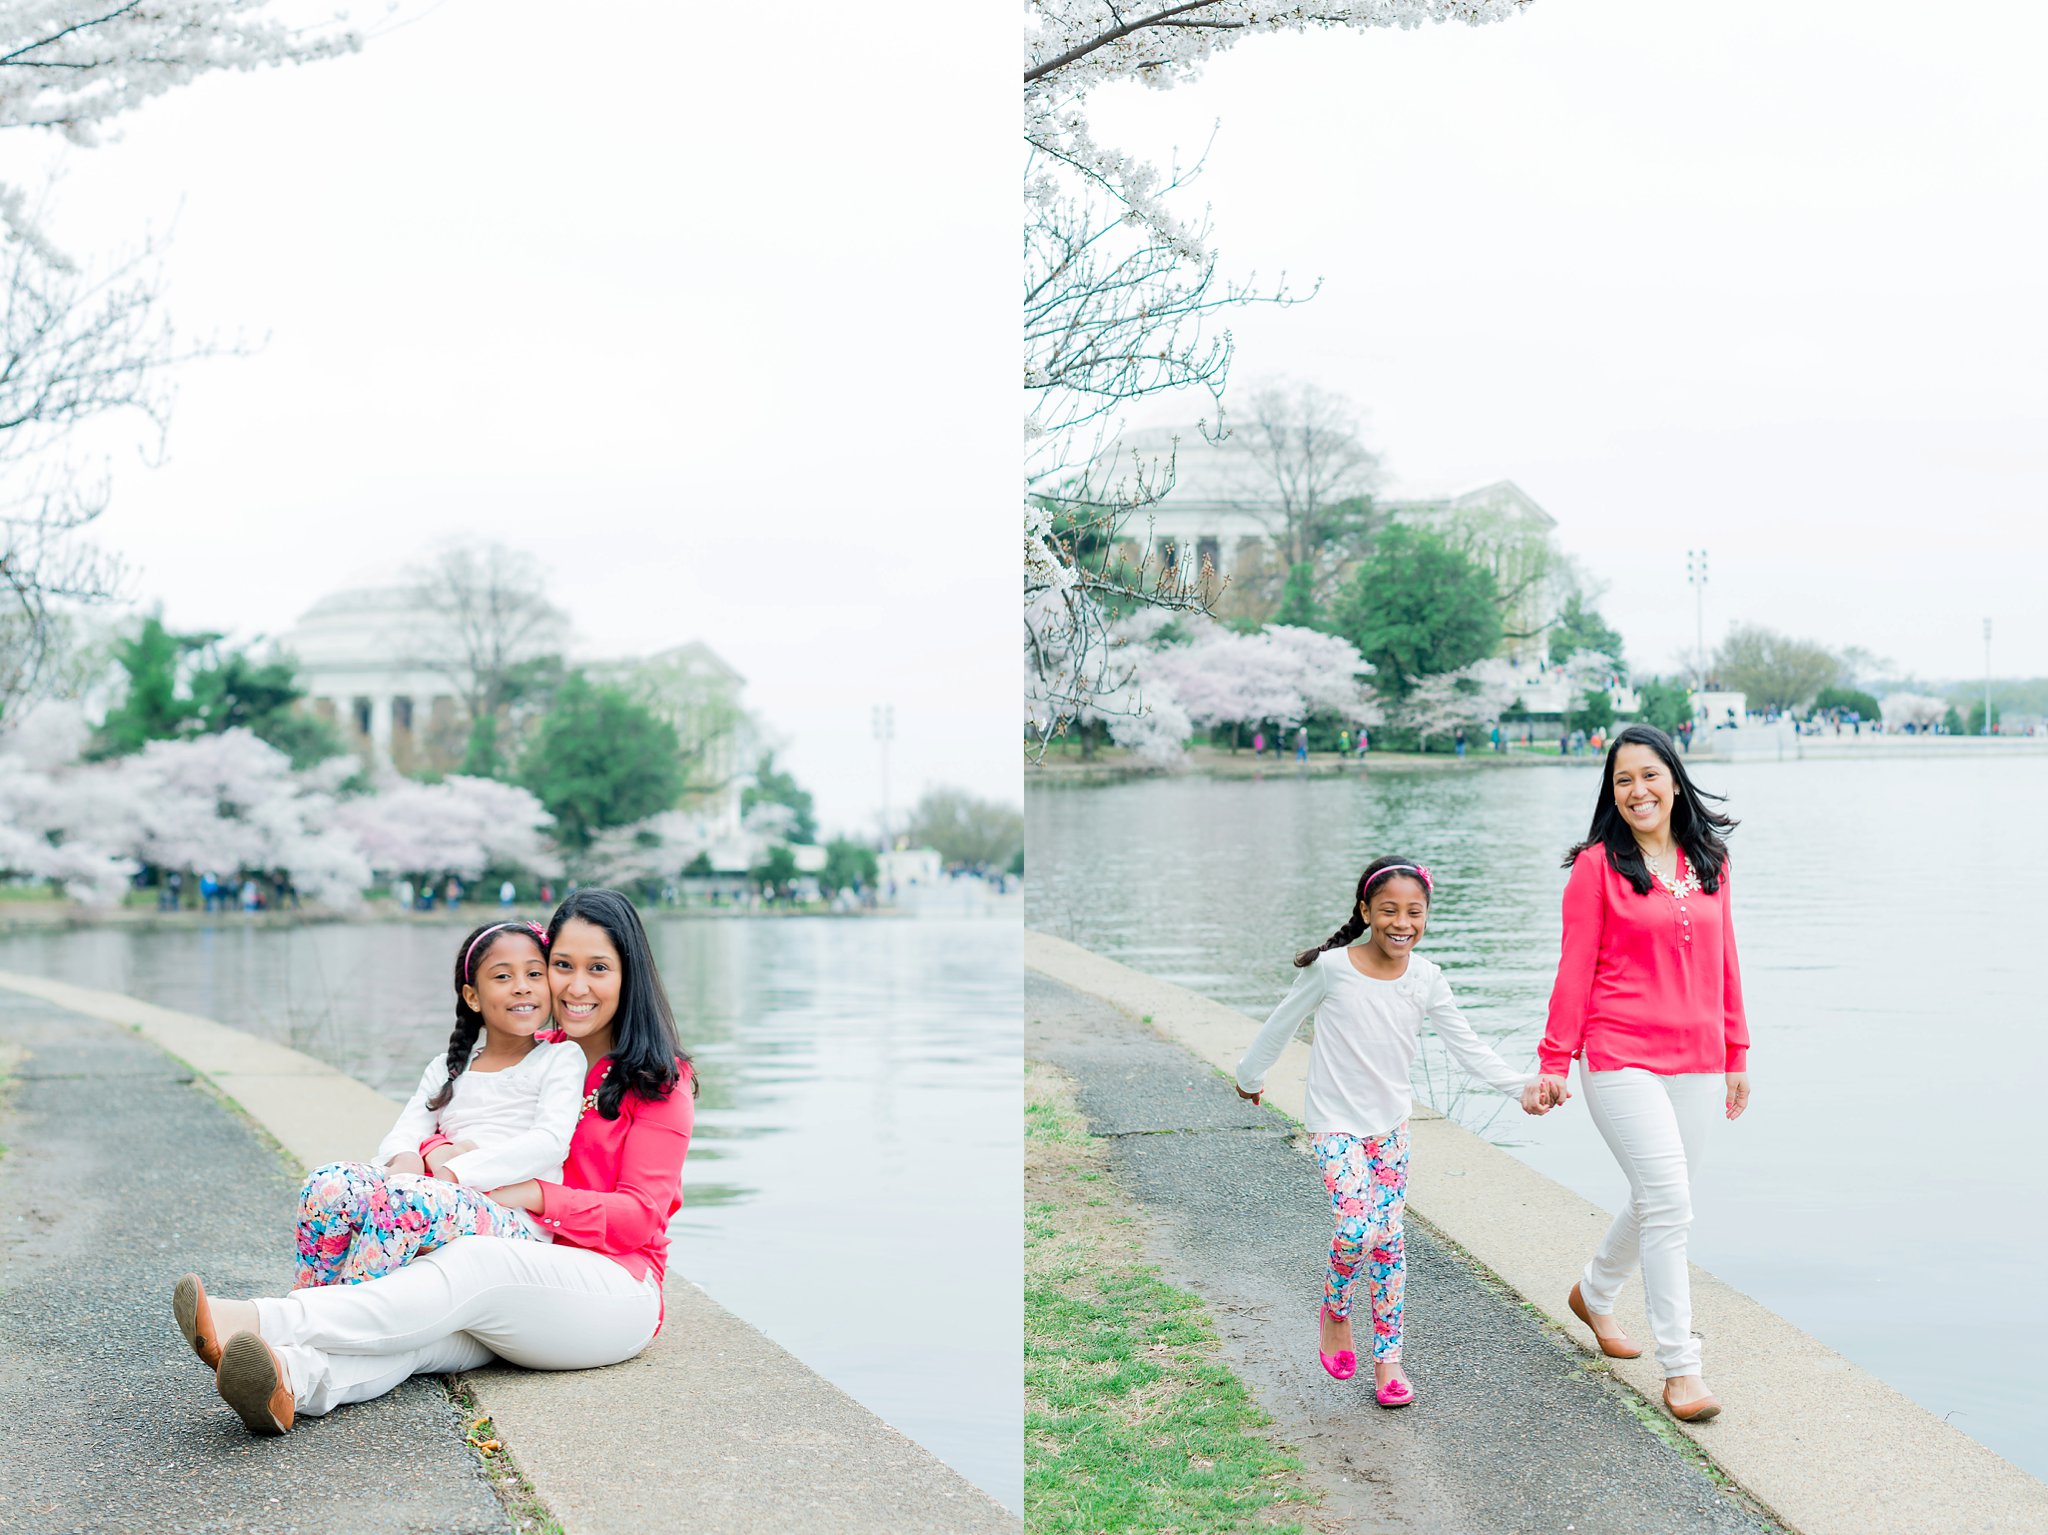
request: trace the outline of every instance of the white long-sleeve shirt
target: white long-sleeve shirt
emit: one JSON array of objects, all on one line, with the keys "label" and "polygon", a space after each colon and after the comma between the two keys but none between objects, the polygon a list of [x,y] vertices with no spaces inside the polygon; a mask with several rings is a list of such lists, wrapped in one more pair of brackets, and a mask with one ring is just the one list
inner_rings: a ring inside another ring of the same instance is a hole
[{"label": "white long-sleeve shirt", "polygon": [[1359,972],[1345,948],[1327,950],[1299,971],[1294,986],[1270,1016],[1237,1066],[1237,1081],[1246,1092],[1262,1091],[1266,1073],[1311,1014],[1316,1021],[1306,1085],[1305,1126],[1312,1133],[1346,1133],[1366,1138],[1386,1135],[1407,1118],[1412,1108],[1411,1071],[1425,1023],[1436,1032],[1465,1071],[1501,1091],[1518,1094],[1535,1077],[1514,1072],[1474,1031],[1461,1013],[1439,965],[1411,952],[1405,974],[1394,980],[1380,980]]},{"label": "white long-sleeve shirt", "polygon": [[581,1047],[570,1041],[539,1044],[517,1064],[491,1073],[467,1069],[458,1077],[451,1100],[437,1112],[425,1106],[447,1080],[445,1053],[432,1059],[394,1126],[380,1144],[372,1161],[380,1167],[402,1152],[416,1152],[421,1141],[437,1131],[455,1141],[474,1141],[475,1149],[456,1156],[445,1165],[460,1183],[485,1191],[529,1179],[559,1182],[571,1137],[581,1113],[586,1063]]}]

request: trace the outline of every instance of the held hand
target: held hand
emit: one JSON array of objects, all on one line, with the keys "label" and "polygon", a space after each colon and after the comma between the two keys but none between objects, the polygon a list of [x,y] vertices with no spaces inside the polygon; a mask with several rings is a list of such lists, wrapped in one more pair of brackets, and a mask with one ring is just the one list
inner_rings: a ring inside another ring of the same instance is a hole
[{"label": "held hand", "polygon": [[1547,1107],[1557,1107],[1570,1100],[1572,1096],[1566,1078],[1547,1074],[1539,1076],[1537,1086]]},{"label": "held hand", "polygon": [[1552,1106],[1545,1099],[1540,1085],[1533,1082],[1522,1088],[1520,1103],[1525,1114],[1540,1116],[1549,1112]]},{"label": "held hand", "polygon": [[435,1147],[426,1159],[427,1169],[434,1177],[452,1182],[458,1181],[453,1174],[445,1170],[448,1163],[462,1153],[476,1149],[475,1143],[466,1140]]},{"label": "held hand", "polygon": [[1726,1118],[1731,1121],[1737,1119],[1746,1109],[1751,1094],[1747,1072],[1732,1072],[1725,1075],[1726,1091]]},{"label": "held hand", "polygon": [[1262,1103],[1262,1090],[1257,1092],[1248,1092],[1240,1085],[1234,1084],[1237,1093],[1240,1098],[1256,1105]]},{"label": "held hand", "polygon": [[393,1156],[385,1165],[386,1171],[390,1173],[422,1175],[426,1174],[427,1170],[424,1162],[416,1153],[406,1152]]}]

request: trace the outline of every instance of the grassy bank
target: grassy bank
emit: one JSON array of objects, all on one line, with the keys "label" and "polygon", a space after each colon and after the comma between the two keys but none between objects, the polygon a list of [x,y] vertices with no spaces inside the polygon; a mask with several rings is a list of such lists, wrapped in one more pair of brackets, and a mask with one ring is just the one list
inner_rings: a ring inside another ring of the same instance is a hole
[{"label": "grassy bank", "polygon": [[1264,1435],[1267,1420],[1239,1379],[1217,1359],[1217,1338],[1199,1298],[1161,1282],[1143,1259],[1126,1199],[1110,1179],[1062,1074],[1040,1062],[1026,1063],[1025,1245],[1026,1527],[1033,1535],[1089,1535],[1101,1531],[1170,1531],[1190,1535],[1237,1531],[1299,1532],[1287,1509],[1317,1499],[1294,1456]]}]

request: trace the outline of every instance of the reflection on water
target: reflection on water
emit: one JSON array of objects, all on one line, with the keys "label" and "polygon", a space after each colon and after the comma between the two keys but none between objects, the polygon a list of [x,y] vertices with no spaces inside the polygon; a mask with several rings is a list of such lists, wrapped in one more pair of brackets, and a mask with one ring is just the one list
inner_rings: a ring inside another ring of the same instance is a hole
[{"label": "reflection on water", "polygon": [[[1016,1198],[1021,1160],[1021,978],[1019,925],[1012,906],[1002,915],[854,919],[655,920],[649,933],[700,1081],[698,1122],[673,1235],[672,1267],[1015,1509],[1021,1507],[1021,1234]],[[0,935],[0,966],[136,996],[292,1045],[402,1099],[452,1027],[452,973],[462,926],[407,922],[251,930],[230,918],[205,929],[130,927]]]},{"label": "reflection on water", "polygon": [[[2032,1129],[2048,1064],[2048,1009],[2037,967],[2036,879],[2048,860],[2048,818],[2038,814],[2048,758],[1697,764],[1743,825],[1734,835],[1734,913],[1754,1042],[1751,1113],[1719,1131],[1695,1201],[1694,1258],[2035,1475],[2048,1477],[2048,1442],[2038,1433],[2048,1376],[2048,1184]],[[1032,787],[1027,804],[1030,924],[1263,1017],[1288,986],[1293,952],[1337,927],[1363,863],[1391,851],[1432,865],[1439,891],[1424,950],[1444,967],[1473,1025],[1517,1068],[1532,1065],[1557,956],[1563,851],[1588,825],[1598,782],[1597,758],[1582,766],[1372,774],[1362,779],[1158,780],[1093,788]],[[1584,1196],[1613,1209],[1623,1181],[1577,1103],[1537,1121],[1474,1087],[1449,1110]],[[1430,1057],[1439,1102],[1446,1069]]]}]

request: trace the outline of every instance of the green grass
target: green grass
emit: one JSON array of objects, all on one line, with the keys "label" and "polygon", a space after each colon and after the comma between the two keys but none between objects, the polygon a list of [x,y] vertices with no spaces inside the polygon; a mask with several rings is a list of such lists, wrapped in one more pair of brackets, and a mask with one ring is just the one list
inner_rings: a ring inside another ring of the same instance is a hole
[{"label": "green grass", "polygon": [[480,1414],[471,1389],[458,1377],[449,1378],[450,1399],[464,1417],[466,1442],[478,1455],[515,1535],[567,1535],[562,1523],[545,1507],[532,1485],[497,1438],[490,1417]]},{"label": "green grass", "polygon": [[1299,1534],[1300,1524],[1283,1520],[1284,1505],[1315,1501],[1295,1456],[1265,1436],[1269,1421],[1234,1374],[1217,1359],[1218,1340],[1201,1299],[1162,1282],[1138,1252],[1125,1199],[1102,1169],[1083,1122],[1064,1104],[1056,1076],[1034,1063],[1028,1076],[1025,1331],[1026,1528],[1034,1535],[1092,1535],[1105,1531],[1171,1531],[1178,1535],[1242,1531]]}]

